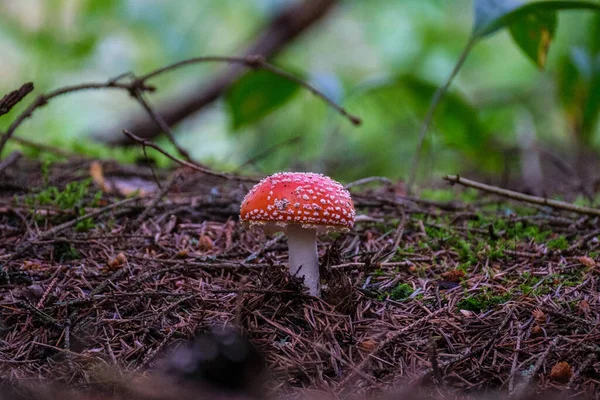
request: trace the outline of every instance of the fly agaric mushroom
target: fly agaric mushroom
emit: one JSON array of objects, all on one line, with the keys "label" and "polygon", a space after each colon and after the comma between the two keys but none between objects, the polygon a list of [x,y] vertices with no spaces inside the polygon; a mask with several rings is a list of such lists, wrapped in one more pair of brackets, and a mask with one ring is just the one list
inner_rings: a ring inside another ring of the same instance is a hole
[{"label": "fly agaric mushroom", "polygon": [[289,263],[290,274],[303,278],[311,296],[320,296],[318,256],[316,242],[317,232],[347,231],[354,226],[355,211],[350,194],[341,184],[322,174],[310,173],[295,173],[281,172],[265,178],[252,188],[242,201],[240,213],[240,219],[245,226],[260,227],[267,233],[282,231],[288,235]]}]

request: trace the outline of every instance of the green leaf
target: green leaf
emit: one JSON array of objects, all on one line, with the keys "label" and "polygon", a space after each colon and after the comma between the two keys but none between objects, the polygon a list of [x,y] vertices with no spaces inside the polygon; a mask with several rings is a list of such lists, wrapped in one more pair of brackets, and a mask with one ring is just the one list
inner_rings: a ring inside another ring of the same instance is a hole
[{"label": "green leaf", "polygon": [[514,22],[509,26],[509,30],[513,39],[516,43],[533,62],[541,69],[545,67],[547,56],[551,41],[553,40],[557,25],[557,15],[556,11],[540,11],[528,14]]},{"label": "green leaf", "polygon": [[475,0],[475,21],[472,36],[475,38],[482,38],[495,32],[516,22],[530,14],[536,14],[540,12],[548,12],[564,10],[586,9],[600,11],[600,3],[580,0],[559,0],[537,1],[526,3],[516,0]]},{"label": "green leaf", "polygon": [[229,88],[226,95],[226,101],[229,108],[232,121],[233,128],[238,129],[243,126],[255,123],[282,106],[292,99],[299,89],[299,85],[284,78],[263,70],[257,70],[248,72]]},{"label": "green leaf", "polygon": [[[520,0],[474,0],[474,18],[473,37],[481,37],[494,31],[486,32],[496,26],[497,23],[503,18],[520,7],[522,7],[524,3]],[[499,29],[503,26],[499,26],[494,29]]]},{"label": "green leaf", "polygon": [[[446,145],[464,152],[473,154],[480,151],[485,145],[486,137],[485,130],[479,119],[477,110],[460,92],[452,91],[446,94],[440,103],[436,115],[435,126]],[[412,75],[405,74],[386,80],[381,81],[368,87],[361,93],[361,97],[383,99],[384,104],[388,99],[391,107],[384,111],[385,118],[421,121],[426,112],[432,96],[437,89],[437,85]]]}]

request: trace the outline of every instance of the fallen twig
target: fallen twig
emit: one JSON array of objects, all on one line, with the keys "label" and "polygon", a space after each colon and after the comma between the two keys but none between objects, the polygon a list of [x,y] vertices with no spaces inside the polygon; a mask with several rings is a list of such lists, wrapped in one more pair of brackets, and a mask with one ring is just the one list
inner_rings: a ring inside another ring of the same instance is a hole
[{"label": "fallen twig", "polygon": [[447,175],[444,179],[454,184],[458,183],[465,186],[506,197],[511,199],[539,205],[575,212],[581,214],[600,216],[600,209],[581,206],[561,201],[535,196],[528,195],[521,193],[484,184],[478,182],[463,178],[458,175]]},{"label": "fallen twig", "polygon": [[547,359],[549,354],[557,345],[562,338],[559,336],[554,339],[546,349],[539,357],[533,368],[525,377],[524,381],[515,389],[514,398],[521,398],[525,396],[530,389],[529,384],[532,378],[536,376],[543,364]]}]

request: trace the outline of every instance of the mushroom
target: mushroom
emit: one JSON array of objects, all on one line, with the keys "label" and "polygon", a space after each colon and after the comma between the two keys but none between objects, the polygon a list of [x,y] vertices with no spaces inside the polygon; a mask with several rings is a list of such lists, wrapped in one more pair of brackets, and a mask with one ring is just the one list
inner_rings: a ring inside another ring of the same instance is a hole
[{"label": "mushroom", "polygon": [[241,202],[240,219],[245,226],[262,228],[266,233],[284,232],[288,235],[289,265],[290,273],[303,279],[311,295],[320,297],[320,289],[318,255],[316,241],[318,232],[347,231],[354,226],[355,210],[350,194],[341,184],[322,174],[281,172],[265,178],[252,188]]}]

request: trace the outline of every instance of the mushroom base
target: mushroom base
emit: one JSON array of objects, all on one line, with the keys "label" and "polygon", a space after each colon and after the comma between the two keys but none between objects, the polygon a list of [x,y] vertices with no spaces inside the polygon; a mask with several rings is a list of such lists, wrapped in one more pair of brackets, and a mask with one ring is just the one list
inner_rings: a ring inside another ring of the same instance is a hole
[{"label": "mushroom base", "polygon": [[317,229],[307,229],[298,224],[288,224],[287,229],[289,256],[289,266],[291,275],[297,276],[304,279],[304,283],[312,296],[320,296],[320,286],[319,269],[317,247]]}]

